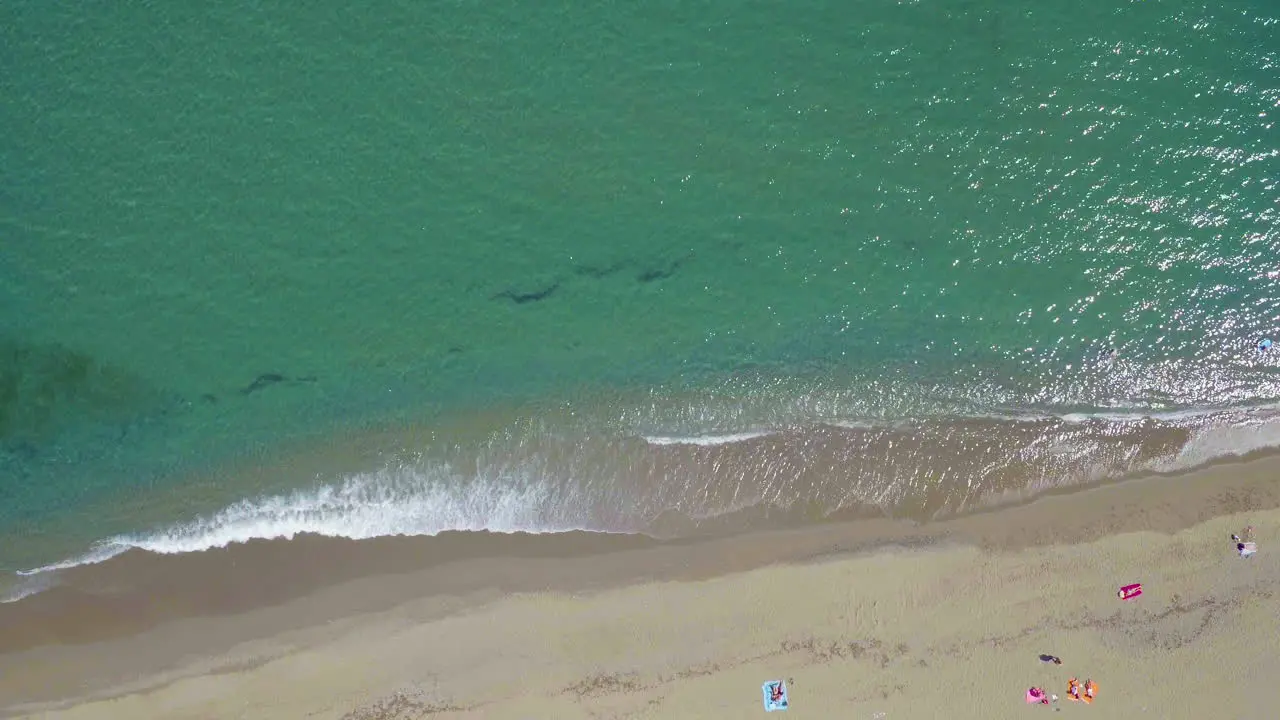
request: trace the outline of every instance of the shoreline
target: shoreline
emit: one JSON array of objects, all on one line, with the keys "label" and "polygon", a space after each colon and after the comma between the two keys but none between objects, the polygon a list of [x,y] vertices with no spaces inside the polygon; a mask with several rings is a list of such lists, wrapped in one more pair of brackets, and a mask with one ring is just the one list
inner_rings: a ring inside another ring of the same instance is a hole
[{"label": "shoreline", "polygon": [[[1274,437],[1280,426],[1278,406],[1170,413],[960,414],[901,422],[845,422],[797,407],[854,401],[839,392],[802,378],[793,387],[742,405],[711,388],[689,389],[646,402],[639,390],[578,389],[562,398],[475,407],[428,423],[387,421],[250,449],[195,469],[188,468],[146,487],[69,506],[64,514],[21,521],[0,537],[5,547],[3,571],[26,571],[77,561],[97,542],[118,537],[163,552],[174,550],[170,530],[191,549],[215,547],[226,539],[314,533],[361,537],[484,528],[505,532],[589,531],[645,534],[663,538],[721,532],[745,508],[759,508],[759,515],[787,516],[786,506],[809,509],[806,517],[767,523],[771,527],[855,514],[931,521],[1055,490],[1054,485],[1073,487],[1121,481],[1151,472],[1173,473],[1277,450]],[[399,516],[383,515],[387,496],[405,506]],[[789,414],[778,418],[766,410],[779,400]],[[690,424],[685,403],[696,403],[700,420]]]},{"label": "shoreline", "polygon": [[[1265,514],[1280,508],[1280,458],[1271,455],[1169,476],[1156,475],[1041,496],[1022,504],[1009,505],[924,524],[881,519],[863,519],[662,542],[639,536],[590,534],[518,535],[451,533],[429,538],[385,538],[357,541],[315,537],[257,542],[196,554],[157,556],[133,551],[107,562],[68,571],[65,585],[0,608],[0,696],[11,699],[6,714],[23,705],[117,696],[145,689],[161,678],[198,675],[199,664],[174,671],[193,658],[217,658],[284,637],[306,637],[327,626],[348,624],[413,607],[419,620],[448,619],[464,608],[485,607],[523,597],[557,597],[625,593],[657,583],[693,584],[766,572],[769,567],[804,567],[876,560],[897,553],[975,552],[990,558],[1074,547],[1137,532],[1169,537],[1242,512]],[[127,677],[151,679],[127,686]]]}]

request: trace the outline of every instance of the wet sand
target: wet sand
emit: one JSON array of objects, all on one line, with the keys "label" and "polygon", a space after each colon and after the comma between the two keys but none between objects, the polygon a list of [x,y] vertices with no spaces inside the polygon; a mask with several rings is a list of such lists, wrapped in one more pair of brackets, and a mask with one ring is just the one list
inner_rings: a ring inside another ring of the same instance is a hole
[{"label": "wet sand", "polygon": [[[740,717],[761,713],[760,683],[771,678],[791,678],[791,717],[996,718],[1052,710],[1024,705],[1021,694],[1034,683],[1060,695],[1060,711],[1101,717],[1264,718],[1280,703],[1277,604],[1280,567],[1280,459],[1263,457],[1175,476],[1153,477],[1040,498],[1030,503],[927,524],[864,519],[663,543],[641,538],[580,533],[550,536],[466,534],[353,542],[313,537],[245,545],[200,554],[159,557],[137,552],[65,574],[64,586],[0,608],[0,713],[11,716],[86,718],[413,718]],[[1064,689],[1070,675],[1097,680],[1102,692],[1091,708],[1066,702]],[[1250,560],[1237,559],[1228,536],[1246,524],[1254,524],[1261,552]],[[1144,582],[1145,595],[1127,604],[1114,597],[1118,584]],[[1061,667],[1038,662],[1046,651],[1065,659]]]}]

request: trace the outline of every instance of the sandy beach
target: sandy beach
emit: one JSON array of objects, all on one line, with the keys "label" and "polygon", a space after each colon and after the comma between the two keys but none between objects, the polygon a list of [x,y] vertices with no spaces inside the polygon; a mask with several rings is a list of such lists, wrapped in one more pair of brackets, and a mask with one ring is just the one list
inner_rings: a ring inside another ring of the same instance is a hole
[{"label": "sandy beach", "polygon": [[[1152,477],[1036,499],[1032,502],[925,525],[862,520],[665,544],[624,536],[463,536],[357,542],[308,539],[243,546],[181,558],[130,555],[69,575],[65,586],[0,608],[0,696],[5,716],[51,718],[320,718],[379,720],[419,718],[734,718],[763,716],[761,683],[778,678],[789,683],[789,718],[1012,718],[1057,713],[1100,718],[1270,718],[1280,704],[1276,590],[1280,587],[1280,461],[1265,456],[1170,477]],[[1098,699],[1088,706],[1066,700],[1067,681],[1072,676],[1099,684]],[[1239,559],[1229,536],[1252,524],[1260,553]],[[1033,684],[1060,696],[1050,707],[1027,705],[1022,696]],[[1144,595],[1126,603],[1115,596],[1119,585],[1142,582]],[[1061,666],[1040,662],[1046,652],[1064,660]]]}]

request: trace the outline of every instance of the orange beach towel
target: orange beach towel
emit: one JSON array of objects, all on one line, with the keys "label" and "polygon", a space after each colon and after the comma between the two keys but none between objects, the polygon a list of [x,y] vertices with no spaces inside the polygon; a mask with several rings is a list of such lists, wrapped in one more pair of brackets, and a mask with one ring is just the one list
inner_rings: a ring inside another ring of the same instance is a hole
[{"label": "orange beach towel", "polygon": [[1082,700],[1087,703],[1091,703],[1095,698],[1099,686],[1090,679],[1085,681]]}]

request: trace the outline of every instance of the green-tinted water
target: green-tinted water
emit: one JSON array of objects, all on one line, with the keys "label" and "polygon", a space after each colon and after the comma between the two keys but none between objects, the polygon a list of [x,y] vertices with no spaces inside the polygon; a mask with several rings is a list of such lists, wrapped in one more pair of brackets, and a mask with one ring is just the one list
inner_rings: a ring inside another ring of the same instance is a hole
[{"label": "green-tinted water", "polygon": [[[1178,1],[1120,3],[948,2],[768,3],[394,3],[374,8],[223,3],[196,10],[133,2],[88,7],[17,1],[0,8],[4,60],[0,203],[0,529],[77,528],[76,543],[131,527],[127,510],[101,530],[77,520],[76,508],[149,496],[190,469],[345,427],[418,420],[494,402],[559,397],[582,386],[631,388],[715,382],[746,367],[770,376],[845,377],[849,384],[887,378],[935,388],[991,388],[994,406],[1070,410],[1115,407],[1171,409],[1269,402],[1280,394],[1271,365],[1251,349],[1277,323],[1277,147],[1273,126],[1280,101],[1276,7],[1262,0],[1204,4]],[[1125,362],[1107,370],[1093,361],[1112,346]],[[214,492],[184,511],[214,508],[228,499]]]}]

